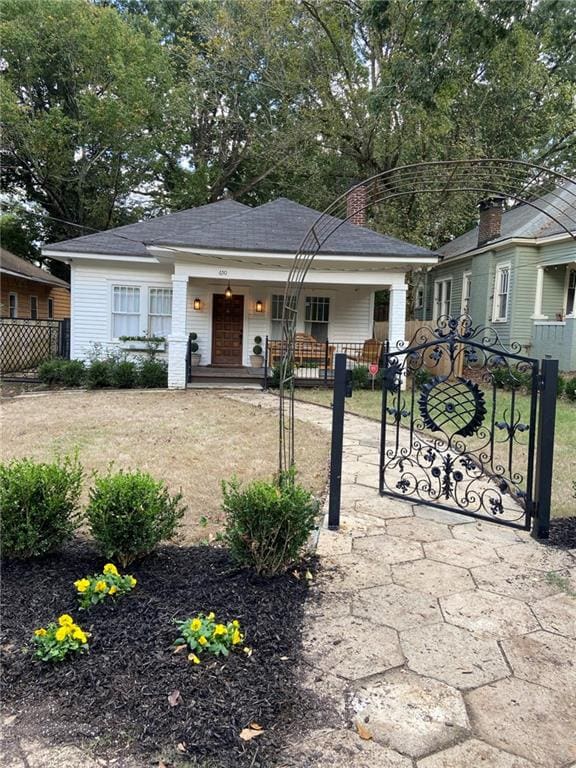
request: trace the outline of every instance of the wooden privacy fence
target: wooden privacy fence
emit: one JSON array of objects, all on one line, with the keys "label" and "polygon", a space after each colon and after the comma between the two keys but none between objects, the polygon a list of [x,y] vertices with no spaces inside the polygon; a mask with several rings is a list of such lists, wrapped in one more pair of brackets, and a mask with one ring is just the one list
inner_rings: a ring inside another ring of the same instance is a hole
[{"label": "wooden privacy fence", "polygon": [[[374,335],[377,340],[385,342],[388,339],[389,321],[374,322]],[[420,320],[414,320],[412,321],[407,321],[406,326],[405,339],[409,341],[411,340],[418,329],[426,323]]]}]

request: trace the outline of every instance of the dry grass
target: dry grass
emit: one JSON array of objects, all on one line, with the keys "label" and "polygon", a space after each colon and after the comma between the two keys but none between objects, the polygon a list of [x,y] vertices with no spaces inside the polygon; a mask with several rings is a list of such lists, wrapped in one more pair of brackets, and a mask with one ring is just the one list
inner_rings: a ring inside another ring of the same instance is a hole
[{"label": "dry grass", "polygon": [[[242,480],[270,478],[277,469],[277,419],[276,412],[227,399],[224,395],[210,392],[113,392],[52,393],[2,400],[2,459],[29,456],[42,461],[77,450],[87,473],[87,486],[91,471],[105,471],[112,461],[115,468],[139,468],[166,482],[172,493],[181,489],[189,509],[177,541],[185,543],[211,538],[222,527],[220,482],[235,474]],[[297,427],[300,450],[299,481],[319,495],[326,483],[329,442],[327,433],[309,424],[298,422]]]}]

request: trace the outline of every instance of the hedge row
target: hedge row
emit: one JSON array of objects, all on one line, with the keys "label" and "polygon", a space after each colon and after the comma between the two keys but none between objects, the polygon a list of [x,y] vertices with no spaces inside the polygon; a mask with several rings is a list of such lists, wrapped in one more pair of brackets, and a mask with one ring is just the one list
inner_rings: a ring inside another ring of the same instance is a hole
[{"label": "hedge row", "polygon": [[126,360],[110,359],[95,359],[87,365],[81,360],[52,359],[41,364],[38,371],[38,376],[43,383],[68,387],[86,387],[90,389],[111,387],[118,388],[167,388],[168,374],[166,362],[151,358],[142,360],[138,363]]}]

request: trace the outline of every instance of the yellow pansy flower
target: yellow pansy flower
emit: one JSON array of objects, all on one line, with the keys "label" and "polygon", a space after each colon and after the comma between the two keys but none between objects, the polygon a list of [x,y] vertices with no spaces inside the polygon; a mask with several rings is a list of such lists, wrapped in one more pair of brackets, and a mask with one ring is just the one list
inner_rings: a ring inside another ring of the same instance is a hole
[{"label": "yellow pansy flower", "polygon": [[137,584],[137,579],[132,576],[129,576],[129,583],[132,588]]},{"label": "yellow pansy flower", "polygon": [[202,624],[201,620],[197,618],[194,618],[190,623],[190,629],[193,631],[197,631],[201,628]]},{"label": "yellow pansy flower", "polygon": [[87,579],[81,579],[74,582],[74,585],[79,593],[83,593],[86,592],[90,585],[90,581]]},{"label": "yellow pansy flower", "polygon": [[190,653],[188,656],[188,660],[194,663],[195,664],[199,664],[201,663],[199,658],[194,653]]},{"label": "yellow pansy flower", "polygon": [[73,625],[73,619],[70,615],[66,614],[62,614],[58,619],[58,623],[61,627]]},{"label": "yellow pansy flower", "polygon": [[111,563],[107,563],[109,564],[104,565],[103,572],[104,574],[113,575],[119,575],[118,571],[115,565]]},{"label": "yellow pansy flower", "polygon": [[214,636],[216,637],[220,636],[228,634],[227,633],[227,627],[222,624],[217,624],[214,629]]},{"label": "yellow pansy flower", "polygon": [[78,640],[83,644],[87,644],[87,634],[79,627],[75,627],[72,634],[73,639]]},{"label": "yellow pansy flower", "polygon": [[107,587],[106,582],[100,580],[96,582],[95,587],[95,591],[98,592],[106,592],[108,588]]},{"label": "yellow pansy flower", "polygon": [[215,619],[215,615],[214,612],[210,612],[207,617],[208,620],[213,621]]},{"label": "yellow pansy flower", "polygon": [[44,628],[40,628],[35,630],[34,631],[34,635],[38,637],[41,637],[46,635],[47,634],[47,630]]},{"label": "yellow pansy flower", "polygon": [[109,590],[109,595],[113,595],[118,591],[116,586],[112,585]]},{"label": "yellow pansy flower", "polygon": [[238,620],[233,620],[232,622],[232,626],[237,629],[238,629],[240,625]]},{"label": "yellow pansy flower", "polygon": [[199,644],[202,646],[206,646],[208,643],[208,641],[204,635],[201,635],[198,640]]},{"label": "yellow pansy flower", "polygon": [[57,630],[55,634],[55,638],[58,642],[62,642],[71,632],[71,628],[70,625],[64,625]]},{"label": "yellow pansy flower", "polygon": [[234,645],[241,643],[243,639],[243,635],[240,633],[238,629],[236,629],[233,634],[232,639],[233,646]]}]

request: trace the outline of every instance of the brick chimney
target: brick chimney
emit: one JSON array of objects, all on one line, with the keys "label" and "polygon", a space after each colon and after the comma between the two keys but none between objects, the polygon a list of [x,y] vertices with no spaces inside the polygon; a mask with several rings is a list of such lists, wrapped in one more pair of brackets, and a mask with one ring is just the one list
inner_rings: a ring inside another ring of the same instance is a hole
[{"label": "brick chimney", "polygon": [[479,217],[478,238],[477,246],[480,247],[501,236],[501,228],[503,208],[503,198],[491,198],[485,200],[480,203],[479,208],[480,213]]},{"label": "brick chimney", "polygon": [[366,186],[362,185],[353,187],[348,193],[347,198],[347,218],[350,223],[359,226],[364,226],[366,222],[367,190]]}]

